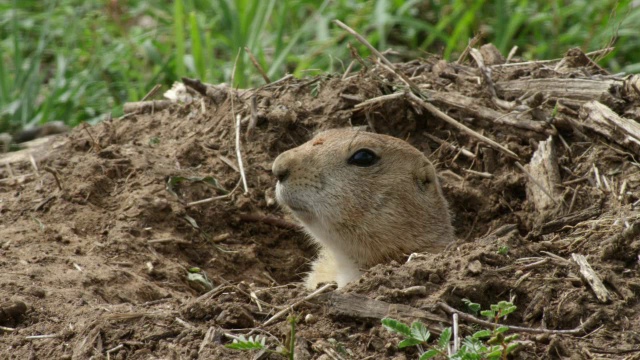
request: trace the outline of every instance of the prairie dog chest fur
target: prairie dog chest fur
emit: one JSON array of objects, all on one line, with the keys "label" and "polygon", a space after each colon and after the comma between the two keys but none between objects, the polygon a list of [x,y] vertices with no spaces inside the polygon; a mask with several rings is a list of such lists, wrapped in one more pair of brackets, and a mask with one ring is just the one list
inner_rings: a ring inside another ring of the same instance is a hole
[{"label": "prairie dog chest fur", "polygon": [[312,289],[322,282],[337,281],[339,288],[358,278],[363,270],[380,263],[400,258],[413,252],[440,252],[454,239],[447,203],[443,196],[434,167],[421,152],[404,141],[390,136],[365,132],[349,128],[324,131],[300,146],[280,154],[273,164],[273,172],[277,179],[276,196],[279,203],[289,209],[319,247],[319,254],[306,281],[307,287]]}]

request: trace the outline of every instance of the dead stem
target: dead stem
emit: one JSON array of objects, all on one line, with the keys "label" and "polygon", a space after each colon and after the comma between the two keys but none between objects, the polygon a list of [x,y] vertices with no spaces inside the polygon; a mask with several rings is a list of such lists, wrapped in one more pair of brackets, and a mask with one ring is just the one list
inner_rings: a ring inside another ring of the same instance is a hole
[{"label": "dead stem", "polygon": [[61,192],[63,189],[61,183],[59,179],[57,171],[47,166],[48,167],[44,167],[43,170],[52,174],[56,182],[58,188]]},{"label": "dead stem", "polygon": [[248,47],[243,48],[249,56],[251,61],[263,78],[264,80],[267,84],[271,83],[270,79],[262,67],[252,53]]},{"label": "dead stem", "polygon": [[422,96],[422,93],[419,87],[410,79],[405,75],[401,73],[396,71],[394,65],[388,60],[363,37],[358,33],[354,30],[345,24],[338,20],[332,21],[337,25],[345,30],[354,36],[359,41],[364,45],[379,59],[386,65],[394,71],[402,80],[408,84],[412,91]]},{"label": "dead stem", "polygon": [[139,101],[143,102],[152,97],[161,89],[162,85],[161,84],[157,84]]},{"label": "dead stem", "polygon": [[452,307],[443,302],[438,302],[437,306],[449,314],[457,313],[461,319],[467,320],[467,321],[492,328],[496,328],[500,326],[507,326],[511,331],[530,333],[557,334],[575,335],[586,332],[586,328],[590,327],[596,323],[600,317],[599,312],[593,314],[584,322],[579,326],[573,329],[567,330],[561,330],[539,329],[524,327],[499,324],[484,320],[479,319],[471,315],[467,314]]},{"label": "dead stem", "polygon": [[407,95],[417,103],[436,116],[470,136],[475,138],[494,147],[509,156],[517,160],[520,159],[518,155],[495,141],[488,138],[480,134],[455,120],[431,104],[421,99],[414,94],[411,93]]},{"label": "dead stem", "polygon": [[302,303],[312,299],[320,295],[328,290],[334,290],[336,286],[334,283],[328,283],[313,292],[302,299],[292,304],[274,315],[263,324],[263,326],[267,326],[274,322],[280,318],[285,314],[290,311],[291,311],[297,306]]}]

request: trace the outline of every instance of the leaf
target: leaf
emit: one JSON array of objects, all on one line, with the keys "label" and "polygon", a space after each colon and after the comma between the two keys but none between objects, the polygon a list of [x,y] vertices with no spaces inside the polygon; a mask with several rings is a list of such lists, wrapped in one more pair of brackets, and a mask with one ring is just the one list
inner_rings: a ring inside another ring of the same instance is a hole
[{"label": "leaf", "polygon": [[442,332],[438,340],[438,345],[440,349],[446,349],[450,341],[452,333],[452,331],[450,327],[446,327]]},{"label": "leaf", "polygon": [[407,338],[398,343],[398,348],[402,349],[403,348],[404,348],[421,344],[422,342],[419,340],[411,338]]},{"label": "leaf", "polygon": [[[504,301],[500,301],[496,306],[498,313],[501,317],[505,317],[516,310],[517,308],[512,302]],[[492,310],[493,308],[494,304],[493,306],[492,304]]]},{"label": "leaf", "polygon": [[201,181],[212,186],[219,191],[222,195],[226,195],[230,192],[222,186],[219,181],[211,176],[205,176],[207,177],[199,178],[189,178],[188,180],[195,182]]},{"label": "leaf", "polygon": [[505,337],[504,342],[506,343],[510,343],[516,340],[520,337],[518,334],[515,334]]},{"label": "leaf", "polygon": [[501,357],[502,353],[502,349],[498,346],[494,347],[492,347],[491,351],[487,354],[487,358],[492,359],[498,359]]},{"label": "leaf", "polygon": [[498,254],[503,255],[507,255],[509,251],[509,247],[505,246],[500,246],[497,252]]},{"label": "leaf", "polygon": [[512,353],[515,349],[521,345],[521,344],[517,342],[512,344],[511,344],[507,346],[506,353],[508,354]]},{"label": "leaf", "polygon": [[487,329],[476,332],[472,336],[472,338],[475,339],[487,338],[491,336],[492,334],[493,333],[489,330],[485,330]]},{"label": "leaf", "polygon": [[501,314],[501,316],[505,317],[510,314],[516,311],[517,307],[513,305],[502,309]]},{"label": "leaf", "polygon": [[466,305],[468,310],[475,315],[480,311],[481,307],[481,305],[477,303],[475,303],[469,300],[470,299],[463,298],[462,300],[465,305]]},{"label": "leaf", "polygon": [[495,316],[495,311],[491,310],[484,310],[480,312],[481,316],[486,317],[490,319],[493,319]]},{"label": "leaf", "polygon": [[412,323],[411,328],[411,337],[422,342],[427,342],[430,337],[430,333],[427,328],[424,324],[418,321],[416,321]]},{"label": "leaf", "polygon": [[440,354],[438,351],[434,349],[431,349],[427,351],[420,356],[419,360],[423,360],[430,359]]},{"label": "leaf", "polygon": [[181,176],[172,176],[167,179],[166,190],[176,197],[178,197],[174,187],[183,181],[187,179],[186,178]]},{"label": "leaf", "polygon": [[473,353],[483,353],[487,351],[487,347],[483,344],[481,340],[472,338],[473,337],[467,337],[462,341],[462,345],[461,350],[464,349],[463,354],[464,352]]},{"label": "leaf", "polygon": [[265,348],[264,342],[264,337],[259,336],[253,337],[246,338],[241,334],[236,340],[235,338],[231,344],[227,344],[224,346],[231,349],[242,350],[261,350]]},{"label": "leaf", "polygon": [[504,335],[500,333],[496,333],[498,334],[494,334],[494,336],[487,340],[486,343],[489,345],[495,345],[502,344],[502,343],[504,339]]},{"label": "leaf", "polygon": [[509,327],[505,326],[501,326],[495,329],[494,328],[494,333],[499,334],[501,334],[509,330]]},{"label": "leaf", "polygon": [[198,227],[196,220],[191,217],[187,215],[183,215],[184,219],[188,221],[192,227],[196,228],[194,229],[199,229],[199,225]]},{"label": "leaf", "polygon": [[381,320],[383,326],[388,330],[402,335],[406,337],[411,337],[411,331],[409,327],[405,324],[394,319],[390,318],[385,318]]},{"label": "leaf", "polygon": [[196,290],[203,293],[212,290],[214,286],[208,278],[207,279],[206,273],[202,272],[197,273],[189,272],[187,275],[187,281],[190,286]]}]

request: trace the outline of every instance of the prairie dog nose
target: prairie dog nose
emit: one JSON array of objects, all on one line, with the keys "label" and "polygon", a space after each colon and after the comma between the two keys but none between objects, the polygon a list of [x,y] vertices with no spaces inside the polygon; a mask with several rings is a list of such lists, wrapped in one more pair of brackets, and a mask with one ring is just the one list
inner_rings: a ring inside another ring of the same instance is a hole
[{"label": "prairie dog nose", "polygon": [[272,166],[272,172],[279,182],[285,181],[290,175],[290,171],[291,161],[288,161],[288,157],[286,152],[277,157]]}]

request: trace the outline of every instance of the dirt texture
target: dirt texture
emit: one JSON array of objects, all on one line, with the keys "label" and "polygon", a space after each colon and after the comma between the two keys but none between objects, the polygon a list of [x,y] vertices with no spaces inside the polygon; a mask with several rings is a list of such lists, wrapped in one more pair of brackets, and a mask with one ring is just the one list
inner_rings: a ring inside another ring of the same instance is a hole
[{"label": "dirt texture", "polygon": [[[465,126],[505,147],[512,155],[447,122],[408,95],[410,89],[396,74],[370,60],[362,71],[303,79],[287,78],[256,89],[238,90],[187,80],[186,97],[157,111],[147,103],[123,117],[74,129],[70,134],[54,138],[48,150],[2,162],[0,179],[0,359],[279,359],[280,355],[226,349],[234,335],[264,335],[271,348],[291,342],[288,315],[297,315],[296,359],[417,359],[416,349],[397,349],[398,337],[380,326],[382,316],[423,321],[436,333],[452,321],[441,303],[465,312],[463,297],[487,307],[502,300],[510,300],[518,307],[505,324],[535,329],[576,330],[568,333],[520,332],[522,344],[514,359],[619,359],[640,357],[640,211],[640,140],[633,134],[640,118],[640,80],[609,75],[575,48],[563,60],[479,67],[471,58],[459,64],[428,58],[395,65],[397,70],[417,84],[428,102]],[[337,291],[329,289],[308,299],[301,281],[316,250],[290,217],[276,204],[271,164],[277,155],[308,140],[320,129],[368,125],[370,130],[406,139],[435,163],[452,212],[458,241],[440,255],[415,254],[404,263],[379,264],[359,280]],[[584,255],[604,288],[600,294],[581,271],[572,254]],[[236,117],[240,117],[240,144],[247,189],[242,184],[236,144]],[[461,319],[462,336],[478,326]],[[210,283],[189,280],[189,274],[205,274]],[[537,150],[545,151],[541,161],[532,161]],[[275,313],[293,307],[281,317],[269,320]],[[529,174],[548,174],[533,182]]]}]

